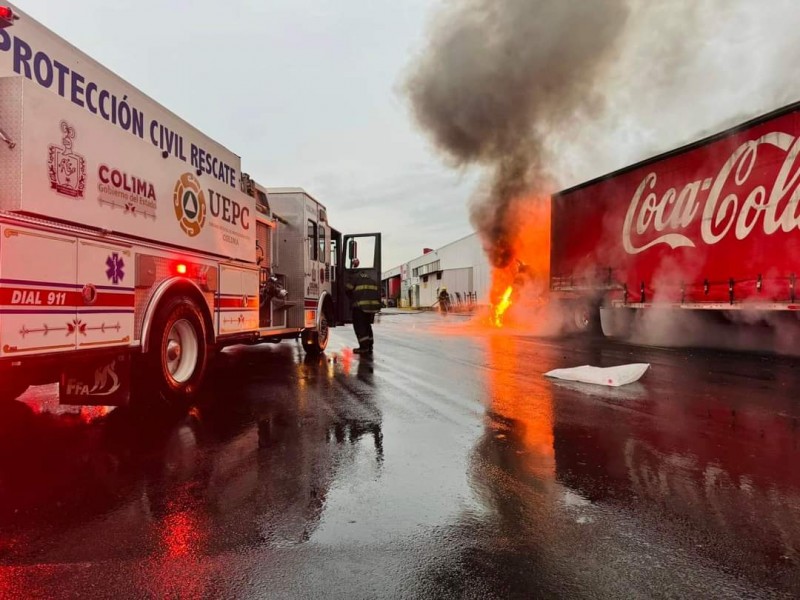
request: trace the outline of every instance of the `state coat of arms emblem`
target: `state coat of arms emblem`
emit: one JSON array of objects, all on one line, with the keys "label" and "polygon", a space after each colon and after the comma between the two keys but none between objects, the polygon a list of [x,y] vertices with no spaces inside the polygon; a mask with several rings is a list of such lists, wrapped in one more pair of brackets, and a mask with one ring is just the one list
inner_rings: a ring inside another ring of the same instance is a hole
[{"label": "state coat of arms emblem", "polygon": [[62,146],[50,145],[49,150],[48,169],[51,186],[57,193],[74,198],[83,198],[86,181],[86,169],[84,157],[74,152],[73,148],[76,132],[74,128],[65,121],[61,121],[60,126],[62,134]]}]

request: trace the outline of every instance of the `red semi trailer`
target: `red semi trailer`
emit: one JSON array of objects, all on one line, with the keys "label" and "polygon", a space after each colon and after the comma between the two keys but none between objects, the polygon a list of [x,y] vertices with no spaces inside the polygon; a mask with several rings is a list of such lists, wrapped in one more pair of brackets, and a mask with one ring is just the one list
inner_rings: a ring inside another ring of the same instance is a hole
[{"label": "red semi trailer", "polygon": [[797,276],[800,271],[800,102],[718,134],[639,163],[556,194],[552,199],[551,236],[551,290],[561,297],[576,299],[582,325],[601,323],[605,335],[626,335],[637,312],[663,307],[687,311],[720,311],[730,315],[745,308],[771,315],[800,310]]}]

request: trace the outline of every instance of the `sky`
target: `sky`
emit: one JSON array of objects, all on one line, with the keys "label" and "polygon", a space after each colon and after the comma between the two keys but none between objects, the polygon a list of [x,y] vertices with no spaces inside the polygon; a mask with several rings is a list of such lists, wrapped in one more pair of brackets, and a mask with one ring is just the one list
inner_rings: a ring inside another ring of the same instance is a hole
[{"label": "sky", "polygon": [[[19,7],[194,126],[242,157],[243,169],[266,187],[301,186],[327,206],[332,225],[344,233],[382,231],[384,270],[418,256],[424,247],[439,247],[471,233],[468,203],[480,190],[481,172],[478,166],[453,168],[414,121],[402,87],[411,66],[424,50],[436,10],[483,0],[286,0],[141,0],[130,4],[100,0],[16,0]],[[544,122],[549,171],[557,187],[567,187],[695,139],[800,98],[800,13],[795,0],[611,0],[633,7],[615,47],[615,54],[593,91],[599,101],[580,116],[551,128]],[[556,40],[570,39],[573,24],[565,20],[553,33]],[[497,0],[500,6],[517,0]]]}]

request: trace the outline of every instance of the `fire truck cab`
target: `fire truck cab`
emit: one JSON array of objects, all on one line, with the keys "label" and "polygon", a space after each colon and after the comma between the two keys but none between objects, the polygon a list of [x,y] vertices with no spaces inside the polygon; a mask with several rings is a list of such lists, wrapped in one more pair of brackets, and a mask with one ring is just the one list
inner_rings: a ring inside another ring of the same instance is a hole
[{"label": "fire truck cab", "polygon": [[346,272],[354,258],[359,258],[359,270],[367,270],[376,281],[380,280],[381,255],[381,233],[370,233],[344,236],[329,224],[326,207],[301,188],[264,188],[246,177],[246,188],[256,199],[257,215],[256,252],[259,269],[259,336],[271,340],[299,336],[306,352],[322,352],[327,345],[330,328],[351,322],[350,308],[345,289]]}]

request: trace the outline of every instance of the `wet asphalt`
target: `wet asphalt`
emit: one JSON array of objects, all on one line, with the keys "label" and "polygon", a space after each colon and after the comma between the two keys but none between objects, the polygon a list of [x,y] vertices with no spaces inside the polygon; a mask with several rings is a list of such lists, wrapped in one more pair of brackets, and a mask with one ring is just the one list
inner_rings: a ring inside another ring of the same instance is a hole
[{"label": "wet asphalt", "polygon": [[[800,359],[704,350],[646,348],[592,338],[542,339],[476,329],[463,317],[428,314],[384,315],[376,326],[376,353],[371,360],[352,355],[350,329],[336,329],[326,355],[309,359],[295,343],[229,349],[216,361],[208,390],[187,415],[56,407],[53,388],[34,388],[19,401],[0,406],[0,598],[506,598],[797,597],[800,593]],[[541,373],[554,368],[585,364],[606,365],[649,361],[651,369],[638,384],[616,389],[549,381]]]}]

